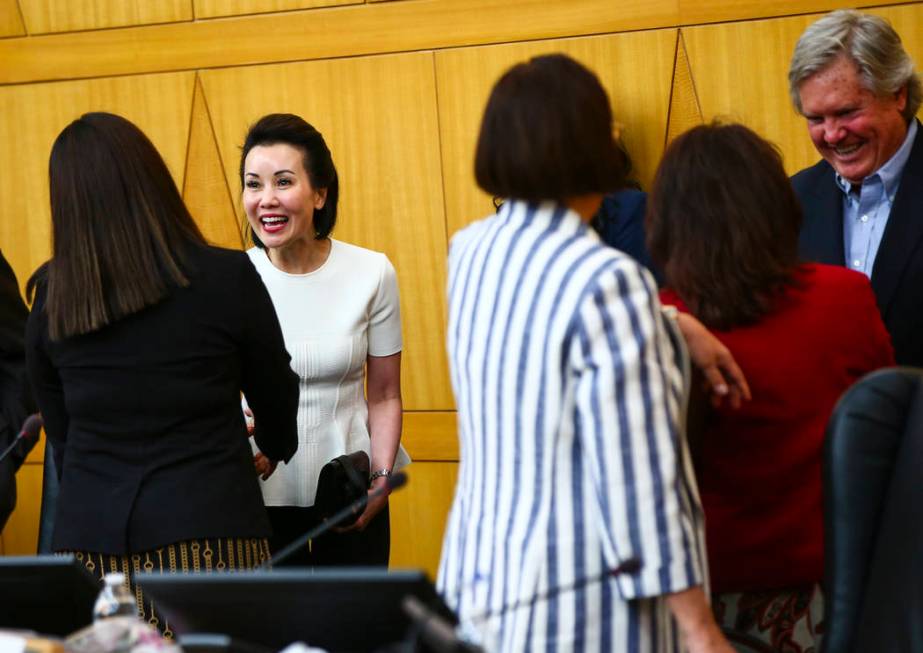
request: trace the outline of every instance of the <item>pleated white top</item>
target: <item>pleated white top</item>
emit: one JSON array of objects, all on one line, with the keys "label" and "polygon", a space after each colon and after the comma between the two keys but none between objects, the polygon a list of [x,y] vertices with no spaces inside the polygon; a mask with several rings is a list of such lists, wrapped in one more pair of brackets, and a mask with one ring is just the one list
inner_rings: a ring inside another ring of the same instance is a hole
[{"label": "pleated white top", "polygon": [[[281,464],[267,481],[261,482],[265,504],[271,506],[312,506],[320,468],[336,456],[362,449],[369,453],[368,409],[364,391],[364,370],[367,356],[388,356],[401,351],[402,343],[398,287],[394,268],[385,255],[331,238],[332,242],[328,258],[320,268],[307,274],[289,274],[278,269],[270,261],[265,251],[254,247],[247,252],[268,289],[281,325],[286,347],[292,357],[291,366],[300,378],[300,396],[297,420],[299,436],[298,450],[288,464]],[[401,448],[394,468],[399,468],[410,462],[406,452]]]}]

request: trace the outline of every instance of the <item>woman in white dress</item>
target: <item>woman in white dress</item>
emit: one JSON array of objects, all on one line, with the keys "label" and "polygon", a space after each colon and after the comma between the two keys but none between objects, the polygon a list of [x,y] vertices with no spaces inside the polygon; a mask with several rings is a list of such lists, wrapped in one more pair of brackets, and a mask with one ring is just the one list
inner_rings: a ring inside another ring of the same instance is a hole
[{"label": "woman in white dress", "polygon": [[[313,506],[320,468],[336,456],[365,449],[371,461],[371,492],[383,485],[394,469],[410,462],[400,445],[402,414],[400,367],[402,344],[397,282],[394,269],[385,255],[330,238],[337,214],[338,176],[323,135],[300,117],[289,114],[269,114],[251,126],[243,144],[240,165],[243,204],[255,246],[247,251],[271,295],[300,384],[298,419],[299,447],[294,459],[277,469],[257,451],[255,461],[263,477],[263,494],[273,528],[272,551],[277,551],[321,521]],[[302,565],[387,565],[390,537],[386,495],[372,499],[354,524],[320,538],[287,562]]]}]

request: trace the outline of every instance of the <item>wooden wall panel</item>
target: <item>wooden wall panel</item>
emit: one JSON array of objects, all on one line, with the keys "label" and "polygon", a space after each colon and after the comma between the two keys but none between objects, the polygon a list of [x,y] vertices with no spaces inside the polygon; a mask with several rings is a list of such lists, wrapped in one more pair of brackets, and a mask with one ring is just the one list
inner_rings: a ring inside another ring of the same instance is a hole
[{"label": "wooden wall panel", "polygon": [[[713,25],[683,29],[684,36],[696,89],[705,120],[719,118],[742,122],[778,145],[783,152],[787,171],[793,173],[815,162],[820,158],[808,137],[804,119],[795,112],[788,95],[787,72],[794,45],[805,28],[820,15],[813,15],[780,19]],[[917,63],[918,71],[923,60],[923,4],[885,8],[873,11],[890,20],[901,36],[908,51]]]},{"label": "wooden wall panel", "polygon": [[414,461],[457,461],[459,457],[456,411],[411,411],[404,414],[402,438],[402,443]]},{"label": "wooden wall panel", "polygon": [[122,115],[139,125],[157,146],[181,188],[194,80],[193,73],[168,74],[104,79],[61,83],[0,87],[0,168],[17,181],[0,187],[0,246],[23,286],[36,267],[50,256],[50,214],[47,184],[48,159],[54,139],[67,124],[87,111],[104,110]]},{"label": "wooden wall panel", "polygon": [[735,20],[778,17],[828,11],[839,8],[852,8],[874,5],[870,2],[844,2],[836,0],[776,0],[769,2],[762,0],[709,0],[705,3],[701,0],[678,0],[679,24],[690,25],[723,21],[727,22]]},{"label": "wooden wall panel", "polygon": [[193,0],[196,19],[243,15],[294,10],[355,4],[362,4],[363,0]]},{"label": "wooden wall panel", "polygon": [[27,462],[16,473],[17,495],[17,506],[7,522],[2,534],[4,555],[34,555],[37,550],[39,520],[42,491],[42,464]]},{"label": "wooden wall panel", "polygon": [[213,128],[201,83],[197,77],[195,87],[183,191],[184,200],[206,239],[212,244],[233,249],[241,249],[243,245],[241,226],[223,169]]},{"label": "wooden wall panel", "polygon": [[389,498],[392,541],[390,568],[423,568],[433,580],[437,574],[443,535],[457,480],[457,464],[442,462],[416,462],[407,469],[409,481],[406,487]]},{"label": "wooden wall panel", "polygon": [[917,72],[923,74],[923,3],[919,2],[912,5],[902,5],[869,9],[869,13],[880,15],[890,21],[900,35],[905,48],[915,62]]},{"label": "wooden wall panel", "polygon": [[334,237],[387,253],[398,272],[404,333],[403,382],[405,409],[445,410],[452,407],[444,345],[445,306],[444,299],[446,239],[443,210],[432,55],[415,54],[208,71],[201,75],[228,182],[239,208],[240,183],[237,177],[239,151],[247,126],[264,113],[290,112],[299,114],[322,131],[333,154],[340,178],[340,204]]},{"label": "wooden wall panel", "polygon": [[[397,52],[649,28],[676,24],[675,0],[573,0],[549,2],[545,0],[407,0],[350,6],[167,25],[7,40],[0,40],[0,84],[175,70],[183,70]],[[112,55],[131,52],[129,57]]]},{"label": "wooden wall panel", "polygon": [[[181,70],[386,53],[610,33],[752,18],[747,12],[759,8],[759,16],[775,16],[851,6],[874,6],[873,0],[856,3],[849,0],[787,0],[777,3],[748,0],[618,0],[403,0],[240,17],[217,21],[209,20],[89,32],[50,35],[20,39],[0,39],[0,84]],[[107,6],[122,0],[80,0],[81,6]]]},{"label": "wooden wall panel", "polygon": [[779,146],[783,151],[787,171],[794,172],[817,160],[818,156],[807,136],[803,119],[796,114],[789,100],[787,88],[787,70],[794,44],[804,29],[815,18],[806,16],[782,19],[715,25],[684,29],[683,34],[700,105],[706,122],[716,118],[744,123]]},{"label": "wooden wall panel", "polygon": [[192,20],[192,9],[190,0],[19,0],[28,33],[37,34],[120,27]]},{"label": "wooden wall panel", "polygon": [[513,64],[542,53],[563,52],[577,59],[595,71],[609,95],[616,121],[624,125],[622,136],[634,162],[637,176],[645,187],[649,184],[663,148],[677,30],[670,29],[607,36],[523,43],[436,52],[436,59],[441,142],[448,227],[449,235],[472,220],[488,215],[492,210],[491,198],[476,188],[473,173],[473,158],[482,114],[491,90],[498,77]]},{"label": "wooden wall panel", "polygon": [[0,0],[0,38],[7,37],[21,36],[25,34],[25,28],[22,19],[17,0]]},{"label": "wooden wall panel", "polygon": [[669,119],[666,137],[667,144],[681,133],[703,122],[703,117],[689,63],[683,35],[681,30],[677,43],[676,56],[670,100]]}]

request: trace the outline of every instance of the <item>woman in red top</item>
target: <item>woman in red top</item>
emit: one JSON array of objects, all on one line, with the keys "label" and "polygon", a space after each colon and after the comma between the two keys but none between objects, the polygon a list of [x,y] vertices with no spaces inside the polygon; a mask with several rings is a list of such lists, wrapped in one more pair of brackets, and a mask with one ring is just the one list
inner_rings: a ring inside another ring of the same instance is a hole
[{"label": "woman in red top", "polygon": [[657,173],[647,220],[648,244],[655,259],[663,267],[667,284],[662,300],[696,316],[728,347],[749,381],[753,400],[736,409],[718,406],[710,410],[696,455],[698,478],[706,516],[707,544],[715,613],[733,645],[759,651],[812,649],[820,625],[823,554],[821,459],[826,424],[837,398],[858,378],[875,369],[893,364],[893,352],[867,277],[845,268],[799,262],[797,247],[802,215],[776,148],[742,125],[698,126],[675,140],[667,151]]}]

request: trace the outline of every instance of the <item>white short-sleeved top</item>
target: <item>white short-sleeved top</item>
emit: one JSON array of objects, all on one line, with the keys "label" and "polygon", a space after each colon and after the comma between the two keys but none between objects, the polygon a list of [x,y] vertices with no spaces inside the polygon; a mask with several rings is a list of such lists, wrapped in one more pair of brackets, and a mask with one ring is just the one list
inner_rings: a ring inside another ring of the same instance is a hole
[{"label": "white short-sleeved top", "polygon": [[[270,261],[266,251],[254,247],[247,252],[266,286],[276,310],[293,369],[300,377],[300,395],[297,420],[299,437],[298,450],[288,464],[280,464],[275,472],[262,486],[265,504],[271,506],[310,506],[314,503],[317,479],[322,466],[337,456],[362,449],[370,453],[367,404],[364,392],[366,356],[388,356],[402,351],[399,297],[395,270],[385,255],[331,238],[331,249],[325,264],[308,274],[289,274],[278,269]],[[395,469],[410,462],[402,447],[398,452]]]}]

